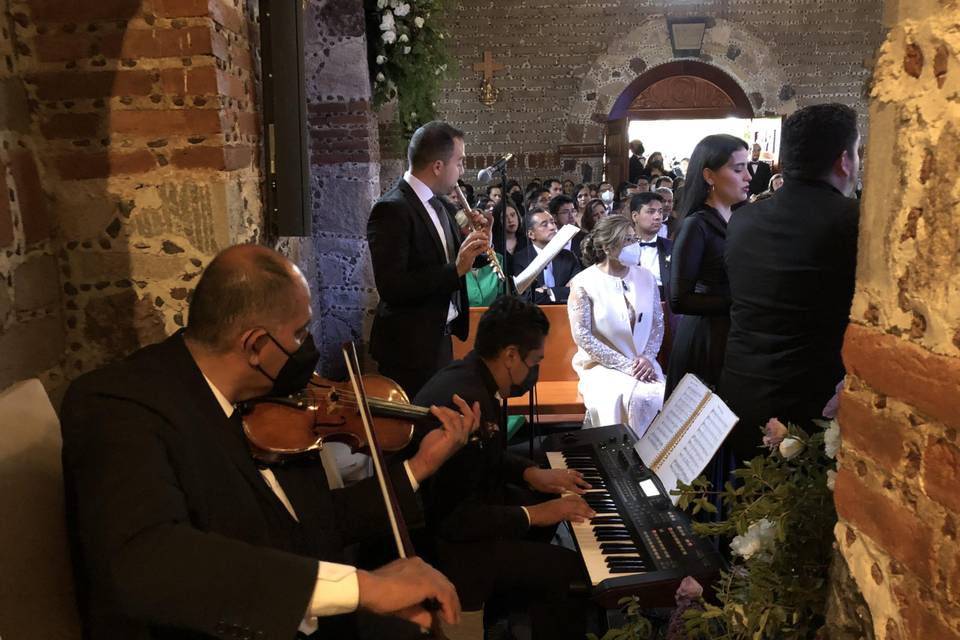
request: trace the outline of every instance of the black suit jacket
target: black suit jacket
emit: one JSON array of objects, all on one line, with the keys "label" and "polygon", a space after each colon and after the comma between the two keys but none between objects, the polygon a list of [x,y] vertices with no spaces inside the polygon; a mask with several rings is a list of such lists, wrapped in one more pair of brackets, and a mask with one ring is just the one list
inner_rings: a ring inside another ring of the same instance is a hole
[{"label": "black suit jacket", "polygon": [[[317,559],[342,562],[344,545],[387,532],[388,525],[375,482],[367,481],[346,489],[330,491],[321,464],[307,460],[274,471],[298,516],[294,521],[257,470],[239,425],[227,418],[179,335],[140,350],[124,361],[80,377],[69,388],[62,407],[63,453],[68,520],[86,638],[94,640],[188,639],[252,637],[279,640],[293,639],[306,610],[317,576]],[[417,515],[416,499],[401,467],[393,475],[405,513]],[[320,618],[320,628],[339,637],[351,637],[353,615]]]},{"label": "black suit jacket", "polygon": [[858,229],[858,201],[844,196],[826,183],[791,180],[772,197],[738,210],[729,223],[725,259],[732,297],[730,331],[719,393],[742,419],[735,431],[746,431],[755,446],[759,442],[758,429],[770,416],[799,421],[818,417],[844,373],[841,349],[854,291]]},{"label": "black suit jacket", "polygon": [[[481,445],[477,442],[470,443],[448,460],[438,472],[424,484],[423,493],[428,525],[434,534],[447,541],[456,542],[522,538],[529,529],[528,520],[521,507],[507,505],[507,485],[523,486],[523,471],[535,463],[503,448],[498,436],[493,435]],[[439,405],[455,408],[450,398],[456,393],[468,403],[479,402],[483,424],[500,424],[501,404],[496,398],[497,386],[489,370],[476,353],[472,351],[463,360],[455,361],[434,375],[416,395],[412,403],[421,406]]]},{"label": "black suit jacket", "polygon": [[[434,367],[444,332],[452,292],[460,290],[460,315],[453,321],[452,334],[465,341],[469,330],[469,306],[465,278],[459,276],[454,262],[447,262],[440,237],[425,208],[410,185],[403,179],[376,202],[369,217],[367,233],[376,284],[380,298],[373,323],[370,340],[371,355],[381,364],[390,363],[406,367]],[[439,211],[438,215],[446,215],[454,234],[453,255],[459,251],[460,239],[457,223],[447,211]]]},{"label": "black suit jacket", "polygon": [[[569,296],[568,282],[581,270],[580,262],[572,252],[562,248],[551,262],[552,266],[555,285],[552,289],[556,298],[555,304],[565,304]],[[531,244],[514,254],[514,272],[519,275],[537,256],[535,247]],[[536,304],[554,304],[547,293],[540,293],[535,290],[545,285],[542,271],[527,291],[527,295],[532,296],[532,301]]]},{"label": "black suit jacket", "polygon": [[657,246],[662,287],[661,296],[661,300],[669,300],[669,291],[670,271],[672,256],[673,241],[667,238],[658,236],[656,240]]},{"label": "black suit jacket", "polygon": [[638,156],[630,154],[629,163],[628,181],[635,184],[638,179],[644,172],[644,165],[640,160]]},{"label": "black suit jacket", "polygon": [[769,164],[762,161],[758,162],[757,166],[754,170],[751,159],[747,165],[748,171],[751,175],[750,188],[750,194],[755,195],[767,190],[769,186],[769,182],[772,176],[772,170]]}]

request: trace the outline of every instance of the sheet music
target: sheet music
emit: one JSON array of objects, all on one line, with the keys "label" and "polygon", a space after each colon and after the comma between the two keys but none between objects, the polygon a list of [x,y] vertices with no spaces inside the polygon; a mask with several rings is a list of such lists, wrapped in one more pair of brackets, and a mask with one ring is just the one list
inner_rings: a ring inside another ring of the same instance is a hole
[{"label": "sheet music", "polygon": [[580,230],[576,225],[569,224],[562,226],[553,238],[539,253],[529,265],[518,275],[514,277],[517,293],[522,294],[545,268],[548,264]]},{"label": "sheet music", "polygon": [[[701,474],[738,420],[737,416],[695,376],[687,374],[667,401],[662,412],[635,446],[636,452],[649,467],[665,449],[688,421],[690,425],[676,443],[673,449],[654,470],[668,493],[677,488],[677,481],[689,483]],[[689,419],[705,397],[710,397],[695,418]],[[678,496],[670,496],[675,504]]]}]

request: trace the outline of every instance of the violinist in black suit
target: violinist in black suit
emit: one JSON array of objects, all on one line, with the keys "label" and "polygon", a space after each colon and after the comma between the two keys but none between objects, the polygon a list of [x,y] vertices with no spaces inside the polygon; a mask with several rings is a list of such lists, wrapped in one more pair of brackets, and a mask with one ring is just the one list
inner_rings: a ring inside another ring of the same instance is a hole
[{"label": "violinist in black suit", "polygon": [[[421,626],[431,618],[420,606],[426,597],[439,600],[443,620],[457,622],[459,603],[452,584],[421,560],[399,560],[375,571],[361,571],[345,563],[344,546],[390,531],[376,481],[368,480],[345,489],[331,490],[322,464],[316,458],[293,460],[279,467],[255,465],[236,403],[268,394],[286,395],[305,387],[319,358],[308,329],[311,313],[308,285],[299,270],[283,256],[264,247],[245,245],[225,249],[203,272],[191,302],[188,328],[161,343],[145,347],[124,360],[78,378],[68,389],[62,408],[63,454],[67,514],[84,635],[89,640],[253,638],[287,640],[296,638],[417,637]],[[435,409],[444,426],[423,439],[414,457],[390,470],[404,514],[420,520],[414,491],[466,441],[479,422],[479,409],[458,401],[458,411]]]},{"label": "violinist in black suit", "polygon": [[[479,255],[489,247],[489,229],[471,232],[461,243],[459,228],[439,197],[453,189],[463,172],[464,146],[463,133],[445,123],[434,121],[422,126],[413,134],[408,149],[409,169],[398,183],[375,203],[368,220],[367,233],[376,285],[380,298],[370,335],[370,350],[382,374],[397,381],[411,398],[429,377],[452,360],[451,334],[465,341],[469,330],[468,303],[465,277]],[[483,215],[470,213],[476,223],[486,225]]]},{"label": "violinist in black suit", "polygon": [[658,286],[661,300],[666,300],[665,293],[669,296],[670,260],[673,243],[667,238],[658,235],[663,224],[664,204],[663,197],[658,193],[645,192],[632,196],[629,207],[632,220],[639,239],[640,251],[640,259],[639,266],[644,267],[654,275]]},{"label": "violinist in black suit", "polygon": [[750,176],[750,196],[755,195],[767,190],[769,186],[769,182],[772,175],[772,170],[769,164],[760,160],[761,146],[755,143],[752,147],[752,156],[746,167]]},{"label": "violinist in black suit", "polygon": [[[524,598],[529,608],[535,639],[563,640],[584,638],[584,621],[579,603],[568,593],[571,583],[583,580],[578,554],[549,543],[559,522],[592,517],[593,512],[579,495],[589,488],[578,471],[541,469],[535,463],[504,448],[496,434],[488,434],[488,441],[471,442],[445,464],[422,489],[428,527],[434,541],[440,569],[452,580],[463,603],[465,623],[475,632],[471,637],[482,638],[482,608],[494,594],[510,594]],[[501,398],[525,394],[535,382],[550,324],[540,308],[515,296],[503,296],[492,303],[479,322],[474,351],[435,374],[413,400],[423,406],[449,403],[453,389],[468,402],[478,402],[483,425],[500,424]],[[572,492],[563,498],[556,495],[562,492]]]},{"label": "violinist in black suit", "polygon": [[[534,304],[565,304],[569,295],[568,282],[581,270],[581,266],[575,255],[570,250],[562,249],[538,276],[528,291]],[[535,207],[528,211],[525,217],[525,225],[530,243],[513,256],[514,274],[518,275],[527,267],[557,234],[557,226],[552,215],[545,208]]]},{"label": "violinist in black suit", "polygon": [[744,455],[753,455],[759,442],[759,429],[771,416],[800,423],[819,417],[845,372],[840,354],[854,291],[858,233],[858,201],[850,197],[856,185],[859,167],[857,117],[852,108],[837,104],[808,106],[787,118],[783,127],[784,186],[769,198],[738,210],[728,226],[725,261],[731,296],[731,323],[719,393],[741,418],[730,439]]}]

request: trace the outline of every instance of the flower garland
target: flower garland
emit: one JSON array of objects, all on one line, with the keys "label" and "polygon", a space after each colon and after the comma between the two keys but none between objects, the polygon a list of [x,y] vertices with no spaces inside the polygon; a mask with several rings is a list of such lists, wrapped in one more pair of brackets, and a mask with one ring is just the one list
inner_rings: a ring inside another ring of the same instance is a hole
[{"label": "flower garland", "polygon": [[450,64],[444,46],[447,35],[438,24],[437,17],[442,10],[442,0],[366,0],[368,56],[373,93],[373,104],[376,109],[396,99],[398,120],[405,138],[422,123],[435,118],[435,99]]}]

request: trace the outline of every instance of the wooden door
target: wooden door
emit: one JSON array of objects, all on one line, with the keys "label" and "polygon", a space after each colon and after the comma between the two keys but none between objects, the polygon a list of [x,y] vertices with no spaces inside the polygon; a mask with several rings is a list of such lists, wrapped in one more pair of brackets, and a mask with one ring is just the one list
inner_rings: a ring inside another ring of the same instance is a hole
[{"label": "wooden door", "polygon": [[605,137],[605,157],[606,161],[605,168],[606,181],[612,184],[616,188],[629,177],[628,142],[627,138],[629,118],[624,117],[617,120],[607,122]]}]

